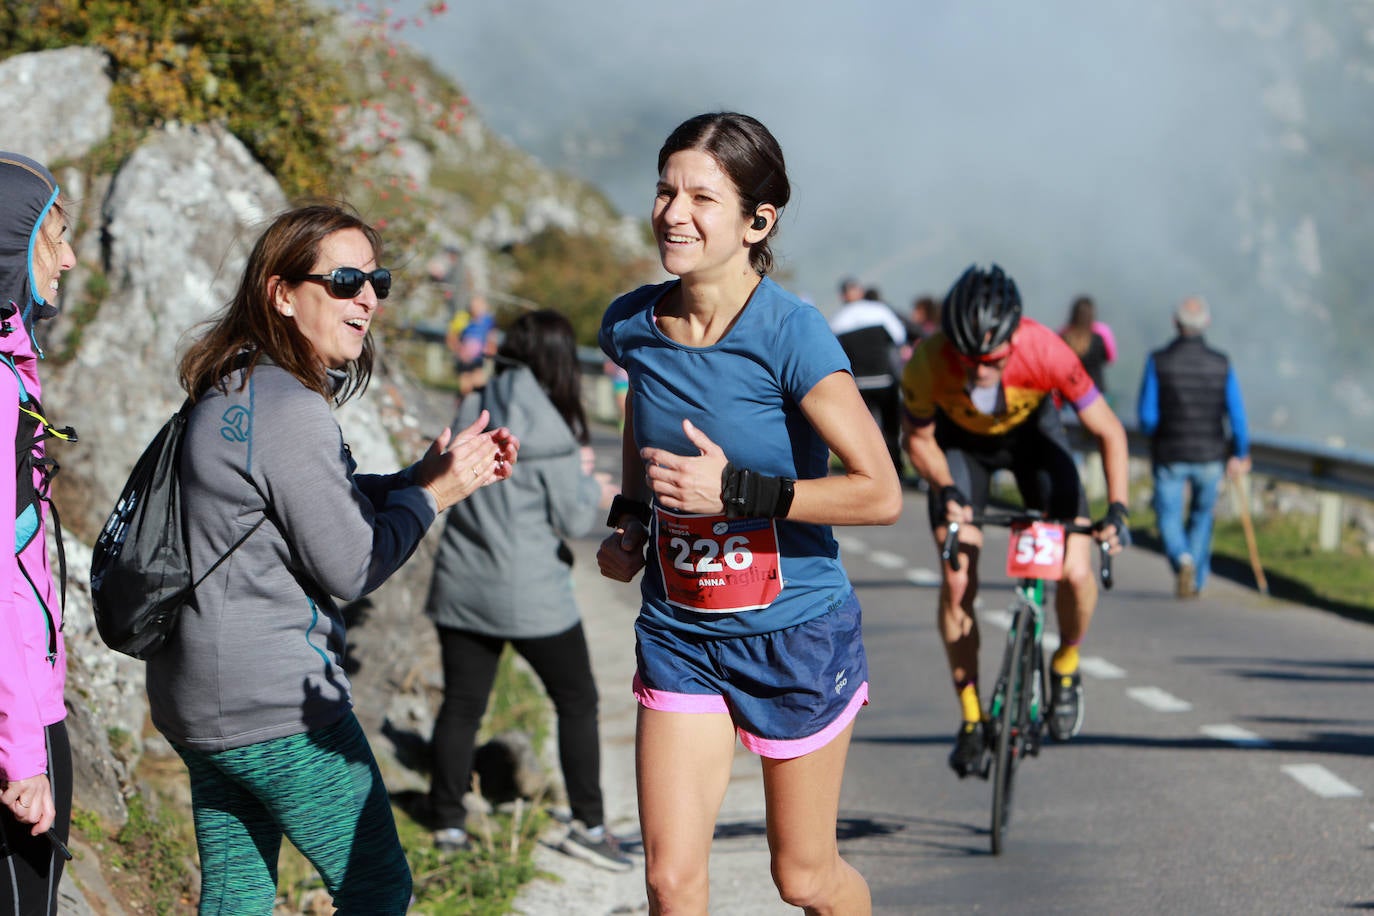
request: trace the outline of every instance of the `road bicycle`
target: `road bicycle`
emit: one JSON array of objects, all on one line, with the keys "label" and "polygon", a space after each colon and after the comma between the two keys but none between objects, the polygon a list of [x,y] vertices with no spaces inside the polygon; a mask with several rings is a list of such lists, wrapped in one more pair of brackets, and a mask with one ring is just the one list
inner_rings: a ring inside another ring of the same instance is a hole
[{"label": "road bicycle", "polygon": [[[1006,647],[988,711],[992,734],[993,756],[980,775],[992,775],[991,850],[995,856],[1003,850],[1003,836],[1010,819],[1013,779],[1020,760],[1038,755],[1047,723],[1048,677],[1043,655],[1044,596],[1045,582],[1061,579],[1067,534],[1076,533],[1093,535],[1093,527],[1069,521],[1045,519],[1040,513],[1030,511],[1011,514],[998,514],[975,517],[968,525],[1006,527],[1011,530],[1006,573],[1018,581],[1009,611],[1011,618]],[[942,560],[958,571],[961,562],[957,547],[960,523],[951,523],[941,552]],[[1105,542],[1100,545],[1099,575],[1105,590],[1113,585],[1111,557]]]}]

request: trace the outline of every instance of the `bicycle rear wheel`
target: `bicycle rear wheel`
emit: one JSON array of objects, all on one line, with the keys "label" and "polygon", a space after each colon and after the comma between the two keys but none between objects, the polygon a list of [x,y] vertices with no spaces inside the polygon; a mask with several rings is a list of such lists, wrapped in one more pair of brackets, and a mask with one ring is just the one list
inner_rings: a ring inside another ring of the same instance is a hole
[{"label": "bicycle rear wheel", "polygon": [[1034,667],[1033,613],[1030,607],[1023,604],[1015,609],[1005,664],[1005,692],[996,722],[997,732],[994,746],[992,815],[991,820],[991,850],[994,855],[1000,854],[1003,846],[1003,835],[1010,820],[1013,782],[1016,767],[1022,755],[1029,725],[1032,679],[1037,676]]}]

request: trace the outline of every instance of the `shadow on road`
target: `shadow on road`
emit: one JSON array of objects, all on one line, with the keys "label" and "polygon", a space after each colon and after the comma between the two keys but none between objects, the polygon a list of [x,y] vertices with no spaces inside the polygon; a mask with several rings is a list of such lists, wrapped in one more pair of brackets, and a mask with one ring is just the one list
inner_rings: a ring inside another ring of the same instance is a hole
[{"label": "shadow on road", "polygon": [[1176,659],[1179,664],[1213,667],[1218,673],[1245,679],[1317,683],[1374,684],[1374,661],[1362,659],[1308,659],[1273,657],[1183,656]]},{"label": "shadow on road", "polygon": [[[943,856],[988,855],[987,830],[962,822],[932,818],[910,818],[888,813],[842,812],[837,824],[837,835],[844,855],[882,856],[899,857],[922,853]],[[762,819],[719,821],[714,834],[715,842],[726,845],[717,848],[727,851],[730,841],[750,841],[750,848],[766,840],[766,826]]]}]

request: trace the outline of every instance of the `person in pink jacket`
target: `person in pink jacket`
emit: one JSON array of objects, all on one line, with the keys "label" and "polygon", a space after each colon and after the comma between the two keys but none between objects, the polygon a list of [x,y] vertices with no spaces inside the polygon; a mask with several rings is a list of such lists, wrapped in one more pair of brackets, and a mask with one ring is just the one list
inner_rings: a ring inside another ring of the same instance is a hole
[{"label": "person in pink jacket", "polygon": [[[0,444],[0,505],[28,504],[13,524],[0,524],[0,914],[56,914],[64,847],[70,820],[72,785],[71,753],[65,728],[64,688],[66,659],[61,630],[61,609],[47,555],[43,500],[32,498],[47,489],[41,436],[51,432],[43,419],[37,361],[43,355],[32,333],[36,320],[53,316],[60,275],[75,264],[75,255],[65,236],[69,225],[53,175],[42,165],[22,155],[0,151],[0,443],[17,443],[20,435],[30,444],[27,449]],[[33,488],[18,484],[20,464],[32,466]]]}]

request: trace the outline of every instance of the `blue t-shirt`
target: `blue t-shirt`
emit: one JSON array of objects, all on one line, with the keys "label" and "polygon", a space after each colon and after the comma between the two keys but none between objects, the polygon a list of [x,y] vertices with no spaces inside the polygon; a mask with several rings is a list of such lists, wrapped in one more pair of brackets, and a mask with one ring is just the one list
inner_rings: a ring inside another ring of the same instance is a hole
[{"label": "blue t-shirt", "polygon": [[[640,288],[617,299],[606,311],[599,334],[600,345],[609,358],[628,372],[632,394],[633,425],[637,448],[658,447],[683,456],[699,453],[683,432],[682,421],[687,418],[721,448],[732,463],[768,475],[810,480],[828,475],[829,448],[801,413],[800,402],[820,380],[835,372],[849,372],[849,362],[820,312],[764,277],[736,321],[720,341],[709,347],[691,347],[675,342],[658,330],[653,308],[678,281]],[[736,636],[772,632],[810,620],[838,607],[852,591],[829,526],[776,520],[782,592],[764,608],[719,614],[701,614],[668,603],[658,557],[651,551],[642,582],[643,616],[685,635]]]}]

